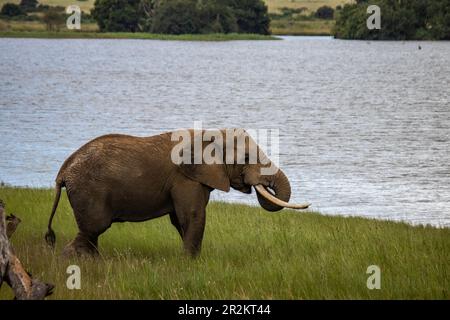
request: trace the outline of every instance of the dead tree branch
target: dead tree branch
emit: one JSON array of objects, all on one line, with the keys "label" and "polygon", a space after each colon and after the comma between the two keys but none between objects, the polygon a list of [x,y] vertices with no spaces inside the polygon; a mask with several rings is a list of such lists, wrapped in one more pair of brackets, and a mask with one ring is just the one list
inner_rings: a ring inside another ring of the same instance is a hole
[{"label": "dead tree branch", "polygon": [[[12,215],[5,217],[4,203],[0,200],[0,288],[5,281],[12,289],[15,295],[15,298],[21,300],[40,300],[51,294],[54,287],[53,285],[41,282],[37,279],[33,279],[31,275],[26,271],[20,261],[15,254],[9,239],[17,228],[21,221],[18,217]],[[5,224],[7,220],[9,224]]]}]

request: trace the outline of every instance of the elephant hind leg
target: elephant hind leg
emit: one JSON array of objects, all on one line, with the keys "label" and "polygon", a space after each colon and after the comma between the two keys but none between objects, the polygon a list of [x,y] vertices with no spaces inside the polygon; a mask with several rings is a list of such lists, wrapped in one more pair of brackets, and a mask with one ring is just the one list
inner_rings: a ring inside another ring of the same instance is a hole
[{"label": "elephant hind leg", "polygon": [[67,257],[74,256],[85,256],[83,255],[92,256],[98,256],[98,236],[96,237],[91,236],[87,235],[80,231],[77,235],[74,240],[67,244],[63,251],[63,255]]},{"label": "elephant hind leg", "polygon": [[75,215],[79,231],[75,239],[66,246],[64,250],[63,255],[67,256],[76,255],[78,256],[83,255],[98,256],[98,237],[110,227],[112,222],[112,213],[103,204],[92,204],[89,208],[82,210],[74,210],[74,215]]}]

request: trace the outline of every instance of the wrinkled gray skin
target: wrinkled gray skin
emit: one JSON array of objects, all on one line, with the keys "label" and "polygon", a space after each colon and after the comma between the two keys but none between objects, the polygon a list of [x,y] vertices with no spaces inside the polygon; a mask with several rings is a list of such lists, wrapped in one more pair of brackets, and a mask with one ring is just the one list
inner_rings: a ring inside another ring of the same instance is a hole
[{"label": "wrinkled gray skin", "polygon": [[[244,193],[251,193],[252,186],[260,184],[271,189],[276,197],[287,202],[291,192],[289,181],[280,169],[273,175],[261,175],[261,167],[271,164],[262,165],[259,159],[257,164],[248,164],[248,145],[254,143],[253,139],[247,140],[245,155],[247,160],[246,164],[237,164],[236,151],[234,164],[188,164],[175,165],[171,159],[172,149],[179,141],[171,141],[171,132],[149,137],[137,137],[115,134],[99,137],[89,142],[73,153],[63,164],[56,178],[56,195],[46,237],[47,242],[53,246],[55,242],[55,235],[50,226],[57,207],[62,187],[65,188],[78,225],[79,231],[76,237],[64,250],[64,254],[98,254],[98,237],[115,222],[139,222],[169,214],[172,223],[178,231],[183,241],[185,251],[192,256],[199,255],[205,226],[205,211],[212,190],[217,189],[228,192],[231,187]],[[258,199],[262,207],[269,211],[277,211],[283,208],[268,201],[258,193]],[[225,143],[222,150],[226,154],[227,147]],[[245,131],[239,130],[240,134],[246,135]],[[210,143],[204,141],[203,148]]]}]

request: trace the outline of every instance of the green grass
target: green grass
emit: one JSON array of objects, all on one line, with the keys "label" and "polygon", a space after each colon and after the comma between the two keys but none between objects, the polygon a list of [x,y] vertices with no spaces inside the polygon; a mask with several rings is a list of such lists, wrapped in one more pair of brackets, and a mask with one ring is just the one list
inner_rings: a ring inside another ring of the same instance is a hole
[{"label": "green grass", "polygon": [[[43,22],[39,21],[10,20],[0,19],[0,32],[43,32],[47,32],[46,26]],[[83,23],[82,26],[81,32],[85,33],[86,32],[99,32],[98,27],[96,23]],[[60,27],[60,32],[67,32],[69,31],[64,25]]]},{"label": "green grass", "polygon": [[[328,20],[315,18],[311,17],[319,7],[326,5],[335,9],[337,5],[343,5],[346,3],[352,2],[352,0],[266,0],[270,13],[280,13],[282,8],[298,9],[301,8],[306,9],[300,14],[295,14],[290,17],[273,17],[271,21],[271,28],[272,34],[279,35],[290,35],[313,36],[331,36],[335,23],[335,19]],[[335,12],[335,18],[337,13]]]},{"label": "green grass", "polygon": [[246,40],[275,40],[279,39],[273,36],[269,36],[254,34],[239,34],[235,33],[227,34],[194,34],[172,35],[163,34],[135,33],[127,33],[123,32],[119,33],[82,32],[76,32],[64,31],[58,32],[36,31],[0,31],[0,38],[33,38],[68,39],[137,39],[160,40],[170,40],[193,41],[223,41]]},{"label": "green grass", "polygon": [[315,11],[320,7],[326,5],[334,8],[338,5],[343,5],[343,4],[352,2],[355,0],[264,0],[264,1],[268,7],[270,13],[277,12],[284,7],[296,9],[301,8],[306,8],[307,12],[311,12]]},{"label": "green grass", "polygon": [[[99,239],[101,257],[96,260],[76,258],[65,260],[60,254],[64,245],[75,236],[76,225],[64,191],[53,225],[57,236],[57,248],[55,253],[45,246],[43,238],[53,199],[53,191],[44,189],[21,189],[0,187],[0,198],[7,203],[7,212],[16,214],[23,220],[12,239],[16,252],[26,267],[33,275],[57,285],[51,299],[297,299],[450,299],[450,229],[438,229],[430,227],[414,227],[406,224],[365,219],[324,216],[316,213],[300,213],[286,210],[278,213],[268,213],[259,208],[221,203],[210,203],[207,210],[207,223],[201,256],[194,261],[183,256],[179,236],[166,217],[142,223],[115,224]],[[81,290],[68,290],[66,269],[71,263],[81,266]],[[367,277],[366,270],[369,265],[378,265],[381,269],[381,290],[368,290],[366,286]],[[13,296],[5,284],[0,290],[0,299],[7,299]]]},{"label": "green grass", "polygon": [[300,20],[278,19],[274,19],[271,23],[271,29],[273,34],[280,35],[319,36],[330,36],[332,29],[335,25],[335,21],[333,20],[313,19],[315,20]]}]

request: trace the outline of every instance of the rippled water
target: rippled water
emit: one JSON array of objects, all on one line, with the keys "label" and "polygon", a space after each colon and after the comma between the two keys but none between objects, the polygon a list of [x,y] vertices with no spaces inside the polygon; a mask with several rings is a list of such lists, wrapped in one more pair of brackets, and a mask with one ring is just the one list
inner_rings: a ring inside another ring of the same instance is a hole
[{"label": "rippled water", "polygon": [[[13,185],[51,186],[61,164],[68,155],[94,136],[113,132],[146,136],[177,128],[193,127],[193,120],[202,120],[205,127],[271,128],[280,130],[281,146],[281,166],[290,178],[293,186],[293,200],[313,202],[315,209],[332,214],[348,214],[450,226],[450,42],[379,42],[341,41],[328,38],[288,37],[281,41],[189,42],[130,40],[68,40],[0,39],[0,180]],[[256,198],[233,191],[228,194],[215,191],[214,199],[256,203]]]}]

